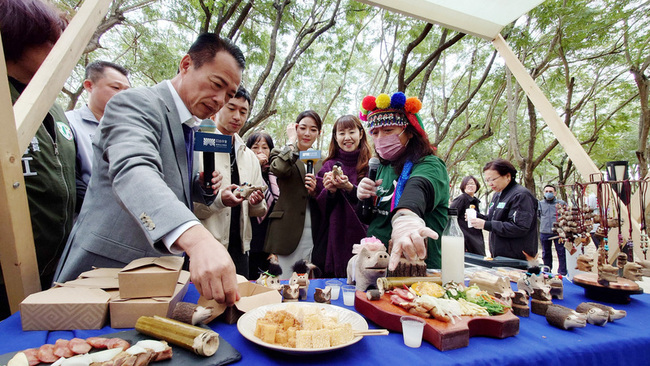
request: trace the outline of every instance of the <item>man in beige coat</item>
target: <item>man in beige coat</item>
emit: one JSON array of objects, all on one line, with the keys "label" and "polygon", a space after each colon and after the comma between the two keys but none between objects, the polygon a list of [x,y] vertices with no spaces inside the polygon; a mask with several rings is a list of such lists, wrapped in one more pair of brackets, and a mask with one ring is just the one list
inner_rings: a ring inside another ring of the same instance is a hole
[{"label": "man in beige coat", "polygon": [[247,198],[239,197],[237,189],[245,183],[259,187],[265,186],[259,162],[254,152],[247,147],[238,133],[243,126],[249,114],[250,97],[246,89],[240,86],[236,94],[215,116],[215,120],[218,133],[232,137],[232,147],[230,154],[222,153],[215,153],[215,169],[221,172],[223,177],[222,188],[213,203],[209,206],[196,203],[194,211],[196,215],[217,240],[227,247],[235,265],[237,273],[245,277],[249,276],[248,257],[252,235],[251,223],[249,217],[261,217],[266,213],[267,207],[262,190],[255,190]]}]

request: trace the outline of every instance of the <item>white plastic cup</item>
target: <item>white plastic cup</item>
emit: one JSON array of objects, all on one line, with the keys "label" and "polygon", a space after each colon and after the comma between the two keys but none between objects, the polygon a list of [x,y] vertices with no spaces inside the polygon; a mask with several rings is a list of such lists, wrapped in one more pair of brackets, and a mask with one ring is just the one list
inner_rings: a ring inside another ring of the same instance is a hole
[{"label": "white plastic cup", "polygon": [[356,291],[356,286],[352,285],[345,285],[341,287],[343,294],[344,305],[349,306],[354,306]]},{"label": "white plastic cup", "polygon": [[329,287],[331,290],[331,300],[338,300],[340,293],[342,282],[337,280],[328,280],[330,281],[326,281],[326,287]]},{"label": "white plastic cup", "polygon": [[408,316],[402,316],[400,319],[402,326],[402,330],[404,342],[405,345],[412,348],[418,348],[421,346],[423,335],[423,331],[425,323],[424,319],[418,317]]}]

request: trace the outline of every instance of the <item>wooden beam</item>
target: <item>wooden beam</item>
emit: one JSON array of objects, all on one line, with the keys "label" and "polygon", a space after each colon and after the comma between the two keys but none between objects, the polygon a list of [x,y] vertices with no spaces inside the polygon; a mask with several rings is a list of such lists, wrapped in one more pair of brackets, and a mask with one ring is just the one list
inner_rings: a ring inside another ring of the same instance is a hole
[{"label": "wooden beam", "polygon": [[[3,242],[0,251],[3,274],[12,313],[17,311],[19,303],[29,294],[41,291],[24,180],[22,174],[22,156],[52,105],[73,68],[79,59],[92,35],[109,8],[111,0],[86,0],[59,39],[12,109],[8,83],[0,82],[0,125],[4,132],[0,138],[0,213],[0,236]],[[4,52],[2,52],[0,80],[7,80]]]},{"label": "wooden beam", "polygon": [[[503,37],[499,34],[492,42],[505,61],[506,65],[515,77],[527,96],[533,103],[569,157],[574,163],[584,182],[590,182],[592,176],[601,177],[601,173],[591,159],[570,129],[563,122],[540,88],[528,73],[523,65],[510,48]],[[610,263],[620,251],[618,247],[618,228],[610,228],[609,237],[610,248],[609,253]],[[634,216],[629,223],[626,219],[621,229],[621,233],[627,233],[631,224],[635,243],[638,243],[640,227]],[[626,207],[621,206],[621,216],[627,219],[628,213]],[[640,258],[641,251],[637,244],[634,249],[635,258]],[[611,198],[616,194],[609,186]]]},{"label": "wooden beam", "polygon": [[26,295],[39,291],[41,288],[35,251],[22,166],[22,151],[18,147],[18,143],[9,86],[7,77],[4,50],[0,47],[0,79],[6,82],[0,82],[0,122],[4,132],[0,134],[0,197],[0,236],[2,240],[0,247],[0,260],[6,291],[8,295],[10,308],[12,313],[18,310],[19,304]]},{"label": "wooden beam", "polygon": [[43,119],[56,99],[69,75],[81,56],[92,35],[108,10],[111,0],[86,0],[59,39],[14,106],[14,112],[20,152],[25,150],[38,129]]},{"label": "wooden beam", "polygon": [[526,70],[523,65],[508,45],[503,37],[499,34],[492,42],[495,47],[505,61],[506,65],[512,73],[528,97],[533,103],[546,123],[554,134],[558,141],[575,165],[578,171],[582,176],[583,181],[589,182],[592,174],[601,173],[598,169],[570,129],[563,122],[555,110],[539,87]]}]

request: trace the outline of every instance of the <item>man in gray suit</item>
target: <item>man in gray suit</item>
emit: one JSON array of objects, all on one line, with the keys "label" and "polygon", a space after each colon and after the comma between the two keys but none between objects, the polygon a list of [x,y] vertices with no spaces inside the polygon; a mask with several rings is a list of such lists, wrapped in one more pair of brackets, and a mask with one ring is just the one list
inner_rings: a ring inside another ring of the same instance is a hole
[{"label": "man in gray suit", "polygon": [[[246,60],[239,48],[229,41],[212,34],[201,34],[180,62],[178,75],[151,88],[136,88],[119,93],[110,100],[93,140],[94,160],[90,183],[82,209],[68,241],[55,278],[60,282],[76,278],[82,272],[95,267],[120,267],[139,257],[181,254],[189,255],[191,279],[202,296],[231,305],[239,298],[236,281],[235,267],[226,249],[199,222],[190,209],[192,201],[209,203],[210,196],[201,195],[200,182],[191,183],[191,149],[188,145],[198,122],[216,113],[238,90]],[[219,189],[221,176],[214,171],[212,179],[214,194]]]}]

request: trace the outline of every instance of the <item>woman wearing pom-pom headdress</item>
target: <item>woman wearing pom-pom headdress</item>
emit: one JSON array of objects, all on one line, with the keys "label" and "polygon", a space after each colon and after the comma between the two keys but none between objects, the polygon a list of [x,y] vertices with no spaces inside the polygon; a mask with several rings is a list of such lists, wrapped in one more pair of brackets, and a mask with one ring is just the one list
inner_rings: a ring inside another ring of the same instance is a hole
[{"label": "woman wearing pom-pom headdress", "polygon": [[439,235],[446,227],[449,196],[449,179],[444,162],[434,154],[418,113],[422,106],[420,100],[414,97],[408,98],[400,91],[391,96],[384,94],[365,97],[362,102],[361,119],[367,122],[368,132],[374,142],[375,150],[381,162],[375,181],[365,178],[360,181],[357,191],[357,197],[361,200],[375,196],[376,208],[375,213],[369,224],[368,235],[377,237],[386,245],[392,240],[392,245],[389,271],[395,271],[401,262],[411,263],[425,261],[427,268],[441,268],[441,253]]}]

